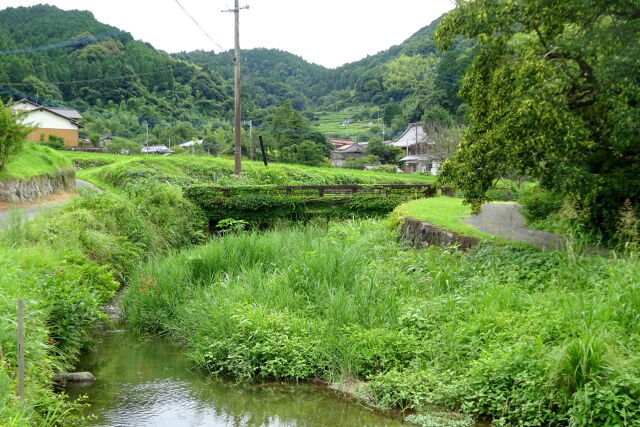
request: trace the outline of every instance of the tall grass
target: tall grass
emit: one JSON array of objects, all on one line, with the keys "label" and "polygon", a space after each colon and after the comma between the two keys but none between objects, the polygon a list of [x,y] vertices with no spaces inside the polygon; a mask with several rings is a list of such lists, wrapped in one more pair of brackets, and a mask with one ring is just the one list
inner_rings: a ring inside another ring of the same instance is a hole
[{"label": "tall grass", "polygon": [[[91,194],[54,209],[29,222],[24,221],[19,212],[14,211],[0,233],[0,369],[0,425],[6,426],[39,425],[81,425],[82,419],[77,410],[79,405],[67,401],[52,390],[51,379],[55,372],[71,369],[80,351],[89,345],[91,329],[104,316],[100,307],[114,296],[116,289],[127,280],[142,261],[175,248],[183,247],[203,241],[204,221],[198,209],[184,199],[178,188],[151,182],[128,186],[121,194]],[[19,297],[26,301],[26,395],[24,401],[16,399],[16,333],[15,329],[16,301]]]},{"label": "tall grass", "polygon": [[[640,423],[640,374],[637,356],[640,345],[637,324],[640,313],[640,269],[636,255],[611,259],[559,252],[541,252],[527,247],[483,245],[466,254],[448,249],[407,250],[396,245],[394,233],[380,223],[355,221],[340,225],[229,235],[198,248],[174,254],[145,265],[137,281],[125,291],[122,303],[127,323],[140,330],[169,335],[185,342],[195,362],[209,371],[244,378],[278,378],[296,380],[350,376],[369,381],[371,397],[380,405],[413,408],[438,405],[472,414],[493,416],[499,422],[529,425],[589,425],[588,420],[604,420],[612,425],[622,418]],[[587,403],[596,396],[604,400],[594,406]]]}]

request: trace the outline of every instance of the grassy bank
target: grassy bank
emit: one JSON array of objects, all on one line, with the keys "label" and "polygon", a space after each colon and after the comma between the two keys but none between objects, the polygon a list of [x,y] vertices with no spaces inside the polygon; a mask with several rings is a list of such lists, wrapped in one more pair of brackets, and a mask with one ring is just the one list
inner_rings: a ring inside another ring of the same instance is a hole
[{"label": "grassy bank", "polygon": [[[53,391],[51,381],[53,373],[70,368],[81,350],[89,344],[91,328],[104,317],[100,306],[108,301],[142,261],[167,251],[203,241],[204,220],[198,209],[182,198],[180,189],[151,182],[130,185],[118,194],[93,194],[70,202],[25,224],[17,216],[0,235],[0,315],[5,321],[0,326],[0,423],[4,426],[47,425],[81,425],[75,406]],[[16,397],[16,343],[15,336],[16,302],[19,297],[26,302],[26,397],[22,403]]]},{"label": "grassy bank", "polygon": [[39,175],[51,174],[55,173],[61,169],[72,169],[72,162],[67,157],[60,152],[35,143],[25,143],[22,148],[21,152],[10,160],[0,171],[0,180],[27,178]]},{"label": "grassy bank", "polygon": [[440,196],[435,198],[419,199],[403,204],[396,209],[393,216],[394,220],[399,221],[403,218],[410,217],[436,225],[455,232],[464,236],[475,237],[483,239],[494,240],[495,236],[483,233],[463,221],[463,220],[471,217],[471,211],[470,207],[462,204],[462,199],[458,198]]},{"label": "grassy bank", "polygon": [[376,405],[424,411],[413,419],[428,425],[447,425],[427,414],[435,407],[494,417],[495,422],[529,425],[634,425],[640,422],[640,367],[637,356],[640,345],[636,322],[640,311],[640,266],[636,255],[615,259],[584,257],[514,246],[483,245],[467,253],[438,248],[416,251],[397,246],[395,233],[380,222],[351,222],[323,229],[309,228],[228,235],[203,246],[148,263],[125,292],[122,303],[127,324],[144,332],[167,334],[186,343],[194,362],[210,372],[248,379],[276,378],[294,380],[331,379],[354,377],[369,382],[367,393]]},{"label": "grassy bank", "polygon": [[183,186],[203,183],[224,186],[255,185],[315,185],[348,184],[403,183],[427,183],[434,182],[434,177],[428,176],[393,174],[378,172],[331,168],[322,168],[276,163],[270,164],[267,168],[260,162],[243,161],[243,174],[238,177],[233,174],[233,160],[224,158],[182,155],[165,157],[153,156],[141,156],[133,157],[106,155],[96,155],[92,153],[82,153],[84,155],[71,157],[76,165],[95,166],[96,162],[105,161],[105,166],[80,171],[79,176],[103,187],[121,187],[141,178],[149,178],[162,182],[167,182]]}]

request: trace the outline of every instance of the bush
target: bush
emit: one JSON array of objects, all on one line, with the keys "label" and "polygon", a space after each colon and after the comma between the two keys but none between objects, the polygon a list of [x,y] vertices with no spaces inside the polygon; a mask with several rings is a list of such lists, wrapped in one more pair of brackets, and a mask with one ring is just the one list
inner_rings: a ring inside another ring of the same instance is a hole
[{"label": "bush", "polygon": [[523,207],[523,214],[528,221],[531,222],[542,220],[547,218],[547,217],[561,208],[563,200],[562,196],[553,192],[539,188],[536,188],[528,192],[523,193],[519,198],[518,201]]}]

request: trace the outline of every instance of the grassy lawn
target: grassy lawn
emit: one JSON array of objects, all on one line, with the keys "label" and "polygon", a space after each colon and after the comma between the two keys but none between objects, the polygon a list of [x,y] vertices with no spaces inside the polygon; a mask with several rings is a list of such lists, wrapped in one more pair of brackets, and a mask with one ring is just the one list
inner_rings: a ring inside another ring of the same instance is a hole
[{"label": "grassy lawn", "polygon": [[36,143],[25,143],[20,153],[9,161],[0,171],[0,180],[5,179],[27,178],[39,175],[54,173],[61,169],[70,169],[72,165],[71,161],[59,151],[54,150]]},{"label": "grassy lawn", "polygon": [[463,219],[471,217],[471,207],[462,204],[462,199],[442,196],[432,198],[420,199],[409,202],[398,207],[395,212],[401,217],[413,217],[420,220],[425,221],[444,228],[465,236],[496,240],[496,237],[479,231],[467,223],[463,222]]}]

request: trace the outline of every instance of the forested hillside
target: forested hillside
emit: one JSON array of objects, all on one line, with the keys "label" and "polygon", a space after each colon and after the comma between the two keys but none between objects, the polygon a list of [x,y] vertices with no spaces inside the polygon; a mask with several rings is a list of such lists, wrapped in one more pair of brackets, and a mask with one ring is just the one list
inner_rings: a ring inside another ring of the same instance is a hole
[{"label": "forested hillside", "polygon": [[[0,97],[5,101],[26,97],[46,105],[66,105],[75,107],[86,116],[84,134],[105,133],[141,141],[146,131],[145,123],[149,123],[152,142],[164,142],[202,137],[215,128],[228,126],[233,116],[232,108],[233,56],[230,51],[218,53],[199,51],[170,55],[142,41],[137,41],[128,33],[97,21],[89,11],[64,11],[52,6],[40,5],[32,7],[9,8],[0,11]],[[432,37],[438,20],[419,31],[403,43],[356,62],[333,69],[310,63],[297,55],[274,49],[251,49],[242,52],[243,92],[243,119],[252,119],[257,126],[267,126],[276,108],[288,100],[310,120],[317,120],[319,111],[337,111],[334,127],[340,126],[342,115],[353,120],[353,110],[361,113],[356,119],[369,121],[376,112],[396,102],[387,124],[397,115],[395,130],[402,129],[408,120],[420,120],[426,109],[438,104],[459,118],[458,82],[474,51],[470,42],[459,43],[456,48],[444,54],[438,53]]]},{"label": "forested hillside", "polygon": [[97,22],[90,12],[78,11],[63,11],[55,7],[41,5],[28,8],[11,8],[0,11],[0,89],[4,100],[27,97],[48,105],[70,105],[91,116],[106,120],[113,118],[119,119],[105,126],[121,136],[133,136],[143,119],[155,125],[171,120],[196,124],[218,117],[224,117],[231,109],[230,87],[220,74],[213,71],[204,72],[200,67],[176,59],[144,42],[134,40],[130,34]]}]

